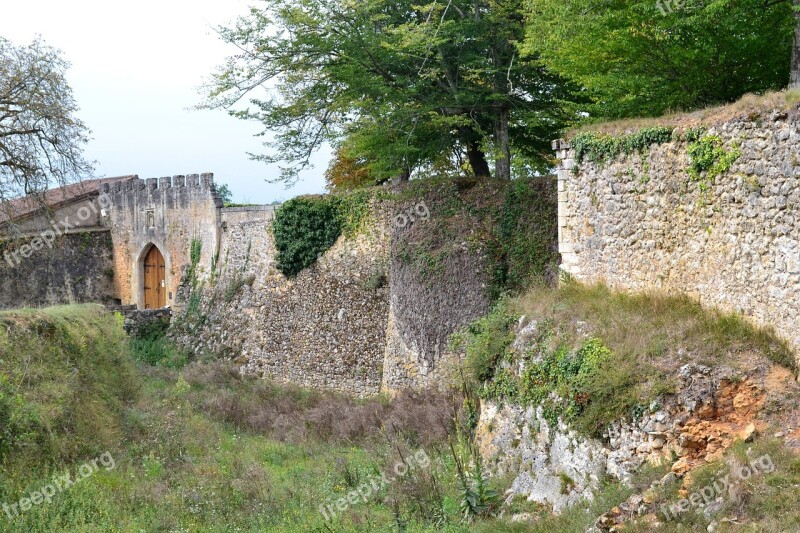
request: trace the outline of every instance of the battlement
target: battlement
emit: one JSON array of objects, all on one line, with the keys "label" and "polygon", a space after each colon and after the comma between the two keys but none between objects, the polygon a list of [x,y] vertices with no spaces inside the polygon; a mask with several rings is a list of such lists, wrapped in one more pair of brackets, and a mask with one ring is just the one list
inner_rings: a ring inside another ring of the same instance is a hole
[{"label": "battlement", "polygon": [[191,188],[211,191],[214,196],[216,196],[216,189],[213,178],[214,173],[204,173],[200,174],[178,175],[168,177],[140,179],[137,174],[127,179],[107,182],[100,185],[100,192],[106,194],[111,194],[129,192],[136,192],[144,190],[160,190],[176,188]]}]

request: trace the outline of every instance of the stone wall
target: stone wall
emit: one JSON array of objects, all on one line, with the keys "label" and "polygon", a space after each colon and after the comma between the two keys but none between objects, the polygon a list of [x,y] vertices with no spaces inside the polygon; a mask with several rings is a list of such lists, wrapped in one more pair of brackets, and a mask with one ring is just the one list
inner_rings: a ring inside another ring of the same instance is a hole
[{"label": "stone wall", "polygon": [[[211,353],[217,356],[232,357],[242,364],[245,372],[313,387],[323,387],[364,395],[378,392],[381,384],[388,302],[388,286],[372,286],[369,281],[376,274],[385,274],[389,235],[386,219],[374,219],[367,230],[351,240],[343,236],[316,263],[293,278],[286,278],[275,266],[276,251],[271,228],[274,211],[269,205],[261,208],[231,208],[222,210],[223,228],[217,271],[200,273],[201,280],[195,290],[200,296],[197,314],[190,308],[176,315],[172,335],[180,344],[197,354]],[[184,285],[180,296],[183,301],[189,300],[190,287]]]},{"label": "stone wall", "polygon": [[644,154],[623,155],[606,163],[576,162],[574,149],[564,141],[553,143],[561,162],[558,174],[559,206],[559,246],[563,271],[584,282],[604,282],[617,289],[640,290],[659,289],[690,294],[705,304],[741,313],[761,324],[774,326],[779,334],[800,347],[800,167],[800,132],[797,111],[730,120],[710,127],[706,134],[719,136],[728,152],[738,149],[742,152],[729,169],[710,183],[691,179],[688,170],[691,160],[687,152],[688,142],[679,140],[651,146]]},{"label": "stone wall", "polygon": [[91,302],[112,303],[115,297],[112,242],[109,230],[68,233],[45,240],[38,237],[29,237],[0,243],[0,308],[38,307],[62,304]]},{"label": "stone wall", "polygon": [[143,309],[143,292],[142,287],[143,273],[142,260],[151,247],[156,245],[164,257],[166,266],[167,307],[173,305],[183,270],[190,262],[190,247],[193,240],[199,240],[202,246],[200,264],[210,265],[218,250],[220,230],[220,210],[222,203],[216,193],[213,181],[213,174],[208,174],[142,179],[135,177],[101,185],[100,192],[108,196],[110,205],[108,209],[114,244],[114,266],[116,273],[116,291],[123,304],[134,304]]},{"label": "stone wall", "polygon": [[[362,395],[454,383],[451,371],[462,356],[446,349],[450,334],[488,312],[491,304],[490,284],[498,266],[488,249],[497,243],[497,221],[508,199],[509,182],[472,181],[412,183],[406,188],[372,190],[366,221],[354,235],[344,235],[310,267],[287,279],[277,268],[272,226],[274,212],[271,206],[221,209],[220,255],[213,271],[204,264],[193,280],[186,276],[178,294],[171,336],[196,355],[208,354],[235,359],[246,372],[314,387],[324,387]],[[554,184],[529,183],[532,191],[552,210],[555,202]],[[543,222],[544,248],[549,255],[555,244],[554,219]]]}]

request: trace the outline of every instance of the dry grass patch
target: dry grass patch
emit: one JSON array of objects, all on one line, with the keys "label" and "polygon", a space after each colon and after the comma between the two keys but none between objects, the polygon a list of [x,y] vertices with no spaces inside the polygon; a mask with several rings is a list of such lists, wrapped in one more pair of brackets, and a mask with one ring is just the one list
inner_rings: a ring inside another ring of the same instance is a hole
[{"label": "dry grass patch", "polygon": [[658,117],[646,117],[588,124],[567,133],[565,137],[569,139],[582,132],[600,132],[615,135],[629,134],[647,127],[660,126],[682,129],[696,128],[700,126],[713,126],[729,122],[738,118],[745,118],[749,120],[755,120],[777,110],[786,112],[795,110],[800,102],[800,90],[786,90],[774,92],[768,92],[762,95],[750,94],[745,95],[736,102],[689,112],[679,111]]},{"label": "dry grass patch", "polygon": [[788,343],[777,336],[772,328],[757,327],[737,315],[703,307],[696,300],[684,295],[674,296],[656,292],[633,294],[616,292],[603,285],[584,285],[574,282],[567,282],[557,289],[541,286],[535,287],[511,303],[512,312],[541,320],[549,319],[565,328],[565,334],[578,338],[588,332],[599,338],[616,353],[631,357],[638,363],[647,362],[664,371],[673,371],[690,361],[703,364],[749,365],[754,357],[762,356],[796,372],[795,356]]}]

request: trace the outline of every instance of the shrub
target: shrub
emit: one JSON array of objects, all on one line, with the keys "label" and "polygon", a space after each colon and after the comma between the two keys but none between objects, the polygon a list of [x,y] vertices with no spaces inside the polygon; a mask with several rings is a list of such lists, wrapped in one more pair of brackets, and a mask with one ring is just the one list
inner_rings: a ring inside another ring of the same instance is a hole
[{"label": "shrub", "polygon": [[455,334],[451,338],[451,347],[455,349],[464,349],[466,353],[466,365],[470,373],[470,377],[480,384],[494,377],[497,364],[503,358],[514,339],[514,334],[511,328],[517,317],[509,313],[506,300],[501,300],[488,315],[477,320],[471,324],[463,331]]},{"label": "shrub", "polygon": [[170,368],[179,368],[187,364],[188,358],[186,353],[176,348],[166,336],[166,333],[169,323],[160,320],[156,320],[142,326],[135,337],[131,337],[129,341],[131,354],[135,359],[147,364],[155,366],[162,366]]},{"label": "shrub", "polygon": [[287,201],[276,212],[273,229],[277,252],[277,266],[287,276],[293,276],[311,265],[336,242],[342,230],[341,222],[336,204],[327,197],[300,197]]}]

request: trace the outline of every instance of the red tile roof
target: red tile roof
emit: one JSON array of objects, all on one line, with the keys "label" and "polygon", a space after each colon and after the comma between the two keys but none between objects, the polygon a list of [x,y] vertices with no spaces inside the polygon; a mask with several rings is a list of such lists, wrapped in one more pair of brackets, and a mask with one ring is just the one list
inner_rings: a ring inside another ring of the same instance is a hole
[{"label": "red tile roof", "polygon": [[137,178],[137,175],[119,176],[120,177],[90,179],[56,188],[3,202],[0,202],[0,224],[19,219],[26,218],[46,209],[54,209],[73,202],[88,196],[99,194],[99,187],[101,183],[120,181]]}]

